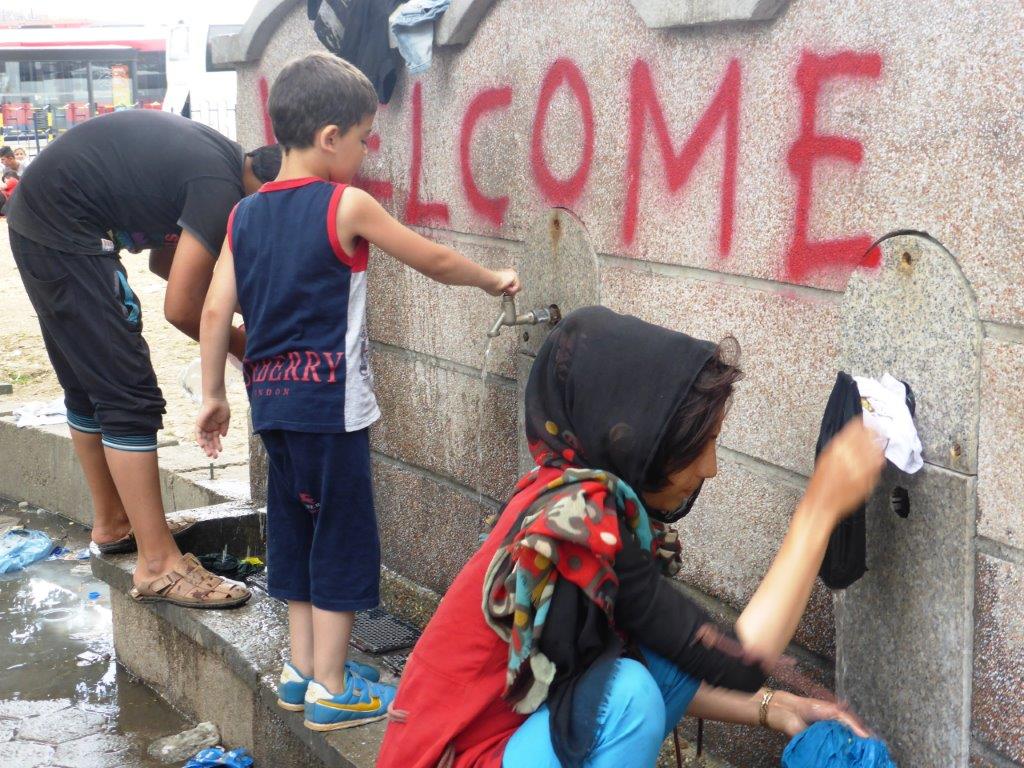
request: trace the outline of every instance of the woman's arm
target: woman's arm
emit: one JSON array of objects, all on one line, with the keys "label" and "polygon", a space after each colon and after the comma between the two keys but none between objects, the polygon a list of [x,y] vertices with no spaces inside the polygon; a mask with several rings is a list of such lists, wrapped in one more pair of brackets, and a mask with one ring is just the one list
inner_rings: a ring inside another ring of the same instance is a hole
[{"label": "woman's arm", "polygon": [[[686,711],[687,716],[728,723],[747,725],[758,725],[760,702],[765,689],[759,690],[754,694],[718,688],[702,683]],[[769,705],[768,712],[770,717],[778,707]]]},{"label": "woman's arm", "polygon": [[615,605],[615,623],[637,641],[673,662],[682,671],[715,686],[743,691],[757,691],[791,638],[805,608],[830,535],[836,524],[866,497],[874,485],[885,460],[870,431],[859,420],[843,429],[823,452],[774,563],[736,624],[736,641],[718,632],[709,616],[661,575],[650,558],[631,537],[626,537],[614,565],[620,583]]},{"label": "woman's arm", "polygon": [[[838,720],[849,726],[858,736],[865,737],[871,735],[854,716],[837,704],[799,696],[783,691],[776,691],[772,695],[766,709],[766,721],[767,727],[791,737],[806,729],[811,723],[821,720]],[[747,725],[759,725],[762,701],[767,689],[761,689],[753,695],[713,687],[702,683],[686,712],[688,716],[723,722]]]},{"label": "woman's arm", "polygon": [[615,621],[618,628],[624,630],[632,639],[674,663],[680,670],[711,685],[751,692],[757,690],[764,682],[766,676],[760,664],[753,660],[744,659],[742,651],[728,652],[718,643],[707,642],[708,632],[713,626],[712,620],[706,612],[672,584],[655,565],[649,552],[644,552],[633,536],[623,538],[623,547],[617,555],[614,566],[619,583],[615,604]]},{"label": "woman's arm", "polygon": [[817,464],[778,553],[765,577],[736,623],[736,631],[747,656],[759,660],[768,670],[774,665],[791,639],[804,611],[825,553],[830,535],[837,524],[855,510],[869,496],[886,461],[875,435],[859,418],[846,425],[831,441],[819,457]]}]

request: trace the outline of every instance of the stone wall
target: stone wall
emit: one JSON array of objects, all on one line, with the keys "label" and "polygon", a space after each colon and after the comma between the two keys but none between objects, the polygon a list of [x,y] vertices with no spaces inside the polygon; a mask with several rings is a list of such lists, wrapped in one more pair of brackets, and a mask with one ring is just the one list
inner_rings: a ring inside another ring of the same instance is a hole
[{"label": "stone wall", "polygon": [[[380,110],[363,181],[397,217],[490,266],[521,266],[536,257],[527,236],[554,206],[570,209],[582,223],[597,258],[600,302],[702,338],[738,337],[747,373],[721,438],[721,472],[680,527],[686,547],[684,579],[726,612],[743,607],[770,562],[812,466],[818,423],[840,360],[841,307],[852,270],[880,266],[873,239],[898,228],[927,232],[949,252],[966,280],[982,338],[976,468],[952,469],[977,494],[962,506],[969,575],[963,599],[974,613],[963,647],[950,648],[965,670],[964,754],[948,763],[1002,766],[1024,762],[1024,481],[1024,226],[1017,212],[1024,188],[1021,165],[1024,8],[1015,0],[936,4],[929,2],[634,2],[623,0],[470,0],[452,5],[458,14],[488,6],[475,28],[459,27],[464,45],[436,48],[432,68],[418,79],[402,76],[390,104]],[[473,549],[487,517],[508,494],[517,473],[517,395],[523,373],[511,333],[498,339],[486,377],[480,377],[487,329],[499,305],[474,290],[439,286],[375,253],[370,270],[370,325],[382,421],[373,431],[379,511],[388,567],[441,592]],[[214,47],[238,72],[238,136],[248,148],[269,138],[264,106],[267,84],[290,57],[320,48],[300,3],[263,0],[242,34]],[[819,585],[796,636],[800,660],[828,680],[837,659],[833,597]],[[750,747],[754,734],[709,732],[709,747],[745,766],[771,765],[776,756]],[[531,303],[545,304],[542,287],[528,286]],[[872,723],[891,739],[901,723]],[[936,445],[952,436],[927,435]]]}]

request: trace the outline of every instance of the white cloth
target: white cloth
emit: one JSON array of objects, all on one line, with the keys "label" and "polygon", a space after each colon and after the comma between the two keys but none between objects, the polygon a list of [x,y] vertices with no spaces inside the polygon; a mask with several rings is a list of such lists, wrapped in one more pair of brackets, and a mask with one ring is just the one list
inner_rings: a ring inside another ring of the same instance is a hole
[{"label": "white cloth", "polygon": [[865,424],[886,440],[885,457],[897,467],[908,474],[916,473],[923,465],[922,446],[913,418],[906,403],[906,388],[902,383],[886,372],[880,380],[866,377],[853,376],[859,391]]},{"label": "white cloth", "polygon": [[30,402],[13,409],[12,413],[16,418],[16,426],[20,428],[34,426],[66,423],[66,411],[63,399],[57,399],[49,402]]}]

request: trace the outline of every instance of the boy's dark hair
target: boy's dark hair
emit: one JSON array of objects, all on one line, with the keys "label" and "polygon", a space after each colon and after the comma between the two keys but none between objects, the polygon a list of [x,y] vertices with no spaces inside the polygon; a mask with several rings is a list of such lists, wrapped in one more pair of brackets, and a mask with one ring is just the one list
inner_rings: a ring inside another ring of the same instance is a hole
[{"label": "boy's dark hair", "polygon": [[376,93],[368,78],[348,61],[325,53],[314,53],[291,61],[281,70],[270,90],[268,108],[276,138],[285,150],[312,146],[317,131],[328,125],[337,125],[342,134],[365,117],[375,113],[378,103]]},{"label": "boy's dark hair", "polygon": [[9,178],[20,179],[19,174],[15,171],[8,169],[3,172],[2,179],[6,180]]},{"label": "boy's dark hair", "polygon": [[684,468],[697,459],[706,446],[721,418],[725,415],[733,393],[733,385],[744,376],[738,365],[740,354],[739,344],[734,337],[728,336],[720,342],[714,354],[703,367],[690,390],[673,415],[649,467],[645,481],[645,490],[656,491],[666,487],[670,475]]},{"label": "boy's dark hair", "polygon": [[274,180],[279,173],[282,160],[282,154],[280,144],[264,145],[245,154],[250,159],[252,172],[260,182],[266,182]]},{"label": "boy's dark hair", "polygon": [[14,153],[13,149],[9,145],[5,145],[0,148],[0,157],[13,157]]}]

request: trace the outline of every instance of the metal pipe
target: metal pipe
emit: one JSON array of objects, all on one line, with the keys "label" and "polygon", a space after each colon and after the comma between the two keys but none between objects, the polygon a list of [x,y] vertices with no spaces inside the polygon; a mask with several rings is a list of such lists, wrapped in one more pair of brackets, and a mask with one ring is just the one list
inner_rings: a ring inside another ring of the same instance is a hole
[{"label": "metal pipe", "polygon": [[535,325],[542,324],[555,325],[561,318],[560,311],[556,304],[545,308],[534,309],[521,314],[517,314],[514,297],[505,294],[502,298],[502,311],[489,330],[487,335],[492,338],[498,337],[503,326]]}]

